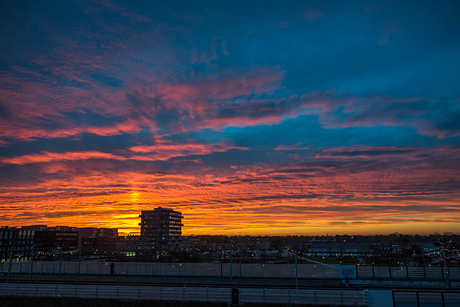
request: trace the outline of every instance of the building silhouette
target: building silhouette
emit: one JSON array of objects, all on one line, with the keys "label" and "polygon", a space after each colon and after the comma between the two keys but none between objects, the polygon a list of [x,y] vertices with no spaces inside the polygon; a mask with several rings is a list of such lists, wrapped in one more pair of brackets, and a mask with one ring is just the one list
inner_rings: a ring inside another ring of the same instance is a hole
[{"label": "building silhouette", "polygon": [[107,256],[111,256],[115,255],[117,238],[118,238],[118,229],[114,228],[104,228],[86,227],[84,228],[79,228],[79,247],[83,255],[92,255]]},{"label": "building silhouette", "polygon": [[2,262],[10,258],[10,255],[13,260],[20,260],[22,261],[30,259],[32,251],[32,247],[34,236],[35,231],[31,230],[25,230],[13,227],[4,226],[0,228],[0,259]]},{"label": "building silhouette", "polygon": [[36,231],[34,237],[35,249],[38,251],[49,252],[55,250],[60,250],[60,249],[68,251],[75,250],[78,248],[78,230],[75,231],[74,228],[68,227],[70,228],[59,228],[63,230],[52,230]]},{"label": "building silhouette", "polygon": [[158,207],[151,211],[142,211],[140,216],[141,220],[139,224],[141,227],[141,231],[140,235],[145,243],[144,247],[154,252],[156,256],[169,253],[169,252],[177,250],[180,246],[182,221],[183,217],[181,212],[175,211],[172,209]]}]

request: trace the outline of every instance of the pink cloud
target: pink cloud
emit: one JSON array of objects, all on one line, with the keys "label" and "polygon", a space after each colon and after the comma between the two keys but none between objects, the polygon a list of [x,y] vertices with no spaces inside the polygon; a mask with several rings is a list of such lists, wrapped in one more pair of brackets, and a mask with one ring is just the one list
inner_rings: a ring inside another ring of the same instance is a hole
[{"label": "pink cloud", "polygon": [[304,19],[308,20],[309,21],[313,21],[318,19],[322,17],[323,15],[323,14],[322,10],[318,7],[312,7],[314,8],[310,8],[308,12],[304,15]]},{"label": "pink cloud", "polygon": [[281,145],[275,148],[276,151],[285,150],[287,151],[292,150],[307,150],[311,147],[309,146],[302,146],[299,144],[296,144],[292,145]]},{"label": "pink cloud", "polygon": [[271,115],[273,116],[268,116],[257,118],[243,117],[243,116],[228,118],[220,118],[203,120],[197,123],[197,128],[201,129],[208,128],[215,130],[219,130],[229,126],[234,127],[240,127],[262,125],[267,125],[278,124],[284,119],[285,115]]},{"label": "pink cloud", "polygon": [[[3,121],[3,126],[0,132],[0,147],[8,143],[8,139],[32,140],[38,138],[65,138],[87,133],[108,136],[124,133],[137,134],[147,125],[153,132],[159,129],[157,121],[165,114],[174,113],[174,119],[162,125],[168,125],[168,133],[177,133],[207,128],[219,130],[231,126],[240,127],[258,125],[275,125],[288,118],[294,118],[304,114],[319,114],[319,123],[325,128],[335,128],[359,126],[392,125],[410,125],[416,127],[420,133],[445,137],[457,135],[457,133],[434,128],[433,124],[422,118],[413,119],[408,116],[421,117],[425,109],[404,105],[425,100],[418,97],[393,98],[389,97],[353,97],[351,93],[334,91],[318,92],[312,91],[301,95],[295,94],[288,98],[272,95],[275,91],[281,88],[284,74],[278,67],[256,68],[244,72],[222,71],[194,82],[164,79],[150,69],[143,69],[138,73],[136,78],[126,79],[121,87],[105,87],[93,82],[90,88],[63,86],[55,87],[50,81],[45,84],[19,79],[10,74],[0,75],[0,81],[6,85],[0,92],[11,116]],[[67,112],[81,112],[86,109],[101,116],[127,118],[125,122],[100,127],[96,126],[77,126],[63,114]],[[401,116],[396,115],[392,108],[395,103],[403,107],[397,109]],[[52,123],[48,129],[44,122]]]},{"label": "pink cloud", "polygon": [[402,33],[406,31],[405,29],[400,26],[400,20],[392,20],[392,21],[388,23],[385,29],[382,33],[381,37],[377,40],[378,45],[383,45],[394,44],[394,41],[391,40],[391,36],[395,33]]},{"label": "pink cloud", "polygon": [[0,157],[0,163],[5,164],[17,164],[21,165],[33,163],[44,163],[60,161],[69,161],[95,159],[103,159],[123,161],[131,160],[144,161],[165,161],[175,157],[184,157],[198,155],[208,155],[217,152],[223,152],[231,150],[247,150],[248,148],[242,147],[238,147],[220,144],[170,144],[160,143],[153,146],[135,146],[128,149],[135,154],[130,157],[95,151],[73,152],[56,153],[48,152],[43,152],[39,154],[35,154],[12,157]]},{"label": "pink cloud", "polygon": [[130,147],[132,148],[128,149],[135,153],[148,153],[150,158],[151,157],[156,160],[168,160],[173,157],[177,157],[197,155],[207,155],[211,154],[215,152],[224,152],[230,150],[246,150],[249,148],[242,147],[238,147],[220,144],[175,144],[161,143],[151,146],[144,146],[146,145]]},{"label": "pink cloud", "polygon": [[342,158],[346,159],[357,158],[367,158],[365,159],[380,157],[386,157],[406,155],[410,154],[421,149],[418,148],[408,147],[397,148],[399,147],[390,147],[380,146],[374,147],[372,146],[354,145],[353,146],[341,147],[332,148],[324,150],[320,153],[315,156],[318,158]]},{"label": "pink cloud", "polygon": [[[119,135],[123,133],[138,133],[142,131],[142,127],[148,125],[153,129],[152,124],[148,121],[141,120],[137,121],[132,119],[129,119],[124,122],[115,124],[116,125],[97,127],[98,126],[77,127],[73,126],[59,129],[49,129],[29,127],[29,123],[21,123],[19,122],[3,124],[3,129],[0,133],[0,138],[15,139],[26,141],[29,141],[40,138],[67,138],[77,136],[83,133],[90,133],[102,136],[110,136]],[[3,140],[0,145],[6,146],[8,142]]]},{"label": "pink cloud", "polygon": [[2,157],[0,159],[0,163],[7,164],[17,164],[21,165],[33,163],[44,163],[56,161],[70,161],[74,160],[95,159],[103,159],[126,160],[126,158],[108,153],[104,153],[95,151],[88,151],[84,152],[70,152],[58,153],[44,152],[40,154],[34,154],[15,157],[10,158]]}]

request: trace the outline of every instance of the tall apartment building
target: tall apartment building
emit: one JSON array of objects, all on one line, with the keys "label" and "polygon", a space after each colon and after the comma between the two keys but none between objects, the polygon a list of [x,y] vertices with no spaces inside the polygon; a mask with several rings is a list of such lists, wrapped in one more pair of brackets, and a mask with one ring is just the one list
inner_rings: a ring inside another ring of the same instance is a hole
[{"label": "tall apartment building", "polygon": [[142,211],[140,216],[141,220],[139,224],[141,227],[141,236],[147,243],[146,248],[154,251],[156,255],[170,251],[176,250],[180,247],[181,227],[183,226],[182,221],[183,217],[181,212],[178,212],[171,209],[158,207],[151,211]]}]

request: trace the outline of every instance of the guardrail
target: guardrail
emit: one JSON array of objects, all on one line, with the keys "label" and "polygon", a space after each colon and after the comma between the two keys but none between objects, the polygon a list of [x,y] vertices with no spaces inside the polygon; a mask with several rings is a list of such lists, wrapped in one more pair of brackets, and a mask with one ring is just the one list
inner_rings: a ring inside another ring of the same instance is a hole
[{"label": "guardrail", "polygon": [[[295,264],[233,264],[225,263],[221,265],[214,263],[163,263],[141,262],[61,262],[57,261],[53,262],[33,261],[32,274],[60,274],[83,275],[113,275],[146,276],[179,276],[202,277],[218,277],[265,278],[293,278],[297,277],[302,278],[327,279],[340,279],[338,266],[314,264],[297,264],[297,273]],[[442,267],[427,267],[424,271],[424,267],[398,267],[356,266],[357,278],[366,279],[373,279],[442,280],[446,279],[446,270]],[[30,273],[30,262],[11,262],[11,273]],[[450,267],[448,276],[452,280],[460,280],[460,267]],[[0,266],[0,272],[8,272],[9,262],[3,262]]]},{"label": "guardrail", "polygon": [[303,304],[349,306],[368,306],[368,300],[367,291],[343,290],[302,290],[280,289],[256,289],[184,287],[126,286],[94,285],[39,284],[21,284],[0,284],[0,296],[48,297],[66,297],[102,299],[139,300],[157,300],[211,302],[221,302],[230,304],[265,303]]}]

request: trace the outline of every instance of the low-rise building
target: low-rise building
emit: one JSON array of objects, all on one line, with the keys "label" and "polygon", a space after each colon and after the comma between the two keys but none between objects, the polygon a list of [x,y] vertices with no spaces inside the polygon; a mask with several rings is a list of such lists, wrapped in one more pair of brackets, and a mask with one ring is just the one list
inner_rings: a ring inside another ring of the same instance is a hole
[{"label": "low-rise building", "polygon": [[2,262],[7,261],[10,257],[14,260],[25,261],[30,260],[32,253],[32,248],[34,237],[35,231],[31,230],[25,230],[14,227],[5,226],[0,228],[0,258]]},{"label": "low-rise building", "polygon": [[145,240],[145,238],[138,235],[129,235],[127,236],[118,236],[116,243],[116,250],[118,255],[123,258],[126,258],[126,260],[152,260],[151,257],[152,252],[148,249],[152,249],[154,247],[148,246],[148,241]]},{"label": "low-rise building", "polygon": [[114,228],[101,228],[88,227],[84,228],[79,228],[79,248],[81,249],[81,253],[84,255],[112,256],[116,254],[118,233],[118,229]]},{"label": "low-rise building", "polygon": [[76,250],[78,247],[78,231],[67,231],[49,230],[44,231],[36,231],[34,239],[35,247],[37,251],[49,252],[51,251],[60,249],[65,250]]},{"label": "low-rise building", "polygon": [[270,249],[270,244],[269,239],[268,237],[256,236],[258,237],[250,236],[239,236],[237,240],[237,247],[243,250],[261,250],[265,251]]}]

